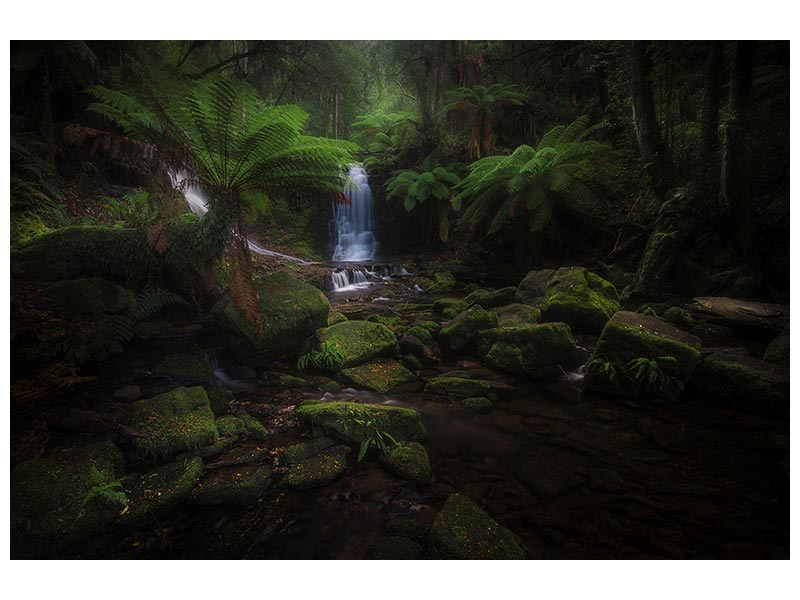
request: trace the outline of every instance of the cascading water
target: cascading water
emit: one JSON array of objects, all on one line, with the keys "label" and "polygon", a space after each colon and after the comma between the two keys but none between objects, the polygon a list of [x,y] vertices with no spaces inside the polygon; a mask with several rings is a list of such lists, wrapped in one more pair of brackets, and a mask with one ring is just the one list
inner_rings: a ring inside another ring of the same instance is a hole
[{"label": "cascading water", "polygon": [[335,248],[332,260],[339,262],[352,262],[369,261],[373,259],[377,245],[372,229],[372,194],[368,184],[367,173],[361,165],[352,165],[349,170],[349,179],[345,186],[344,193],[351,199],[350,203],[336,203],[333,208],[332,232],[335,236]]},{"label": "cascading water", "polygon": [[[179,171],[171,176],[174,188],[181,188],[185,198],[192,212],[199,216],[205,215],[208,211],[208,200],[206,196],[199,187],[191,185],[183,185],[190,176],[184,171]],[[251,240],[247,240],[250,251],[257,254],[279,258],[300,264],[306,265],[312,264],[299,258],[268,250]]]}]

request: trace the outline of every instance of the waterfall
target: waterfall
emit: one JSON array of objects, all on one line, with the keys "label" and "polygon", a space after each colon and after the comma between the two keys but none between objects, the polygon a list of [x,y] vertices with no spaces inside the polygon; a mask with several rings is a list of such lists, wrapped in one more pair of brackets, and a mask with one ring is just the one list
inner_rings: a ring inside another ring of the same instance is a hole
[{"label": "waterfall", "polygon": [[349,170],[349,180],[345,186],[344,193],[351,199],[350,203],[336,203],[333,208],[332,231],[335,235],[335,248],[332,261],[348,262],[369,261],[373,258],[377,245],[372,229],[372,194],[368,184],[366,171],[359,165],[352,165]]},{"label": "waterfall", "polygon": [[334,291],[349,291],[366,288],[373,285],[369,280],[366,272],[359,269],[344,268],[332,270],[331,277]]},{"label": "waterfall", "polygon": [[[202,189],[195,185],[183,185],[185,181],[189,178],[189,174],[185,171],[179,171],[171,175],[172,183],[175,188],[182,188],[182,191],[191,211],[195,214],[201,217],[208,212],[208,199]],[[303,265],[309,265],[310,263],[299,258],[268,250],[264,248],[252,240],[248,240],[248,245],[251,252],[262,255],[281,259]]]}]

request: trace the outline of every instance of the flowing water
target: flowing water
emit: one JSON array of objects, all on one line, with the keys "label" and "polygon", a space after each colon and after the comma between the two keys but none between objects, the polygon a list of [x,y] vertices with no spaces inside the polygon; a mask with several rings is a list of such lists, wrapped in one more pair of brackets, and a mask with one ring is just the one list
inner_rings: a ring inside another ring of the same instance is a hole
[{"label": "flowing water", "polygon": [[374,257],[378,245],[373,232],[372,210],[373,206],[372,193],[368,183],[367,172],[359,165],[352,165],[349,171],[349,179],[345,187],[344,193],[350,199],[350,203],[335,203],[333,207],[333,218],[331,224],[331,231],[335,246],[332,260],[338,262],[360,262],[371,261]]}]

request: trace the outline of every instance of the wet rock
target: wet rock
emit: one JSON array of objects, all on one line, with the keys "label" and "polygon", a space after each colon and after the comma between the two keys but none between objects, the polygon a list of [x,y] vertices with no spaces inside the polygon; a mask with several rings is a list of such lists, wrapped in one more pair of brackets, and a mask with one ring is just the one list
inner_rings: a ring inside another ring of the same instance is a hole
[{"label": "wet rock", "polygon": [[445,376],[440,376],[427,381],[424,392],[449,396],[465,398],[479,396],[488,394],[492,388],[492,384],[487,381],[477,379]]},{"label": "wet rock", "polygon": [[397,440],[422,441],[426,436],[426,431],[421,422],[419,413],[411,409],[392,406],[343,402],[325,402],[301,405],[297,410],[297,415],[302,421],[324,430],[328,435],[347,442],[360,443],[372,435],[373,427],[390,434]]},{"label": "wet rock", "polygon": [[405,537],[413,541],[422,546],[428,545],[427,544],[430,533],[430,526],[408,518],[394,518],[387,521],[384,530],[385,535],[391,537]]},{"label": "wet rock", "polygon": [[[259,300],[260,325],[254,326],[237,311],[230,296],[225,296],[213,307],[212,313],[240,344],[242,354],[251,362],[295,354],[299,351],[303,342],[318,329],[327,325],[330,307],[328,300],[320,290],[287,273],[277,272],[255,279]],[[346,323],[339,323],[336,327]]]},{"label": "wet rock", "polygon": [[767,347],[763,359],[766,361],[788,366],[790,361],[790,337],[787,331],[771,341]]},{"label": "wet rock", "polygon": [[422,558],[423,549],[421,545],[403,536],[386,536],[381,538],[374,544],[367,549],[364,558],[368,560],[417,560]]},{"label": "wet rock", "polygon": [[54,283],[43,290],[43,295],[51,301],[54,306],[65,313],[77,315],[122,314],[135,307],[136,297],[133,292],[110,281],[99,278],[85,278]]},{"label": "wet rock", "polygon": [[212,469],[189,495],[188,503],[195,505],[247,505],[255,503],[265,493],[273,479],[270,466],[242,465]]},{"label": "wet rock", "polygon": [[134,438],[132,442],[134,448],[145,457],[160,459],[185,451],[191,451],[214,442],[218,439],[219,435],[213,414],[205,391],[201,386],[187,388],[178,388],[170,392],[147,399],[134,402],[127,408],[123,419],[126,425],[146,436]]},{"label": "wet rock", "polygon": [[638,430],[645,438],[659,448],[673,452],[682,454],[687,452],[693,444],[695,436],[693,431],[687,424],[676,425],[665,423],[659,420],[648,417],[642,417],[638,423]]},{"label": "wet rock", "polygon": [[478,306],[474,306],[464,311],[442,328],[439,334],[438,341],[443,350],[450,352],[464,351],[470,348],[480,332],[497,326],[498,322],[497,315]]},{"label": "wet rock", "polygon": [[114,392],[113,397],[116,399],[128,401],[134,401],[139,399],[142,395],[142,391],[140,386],[136,385],[128,385],[119,389]]},{"label": "wet rock", "polygon": [[402,358],[401,362],[405,367],[411,371],[417,371],[422,369],[422,365],[420,361],[417,357],[412,354],[405,354]]},{"label": "wet rock", "polygon": [[124,493],[120,484],[124,460],[122,452],[112,442],[105,442],[65,451],[58,451],[48,456],[25,461],[12,471],[10,488],[11,526],[11,558],[36,558],[100,533],[114,521],[125,505]]},{"label": "wet rock", "polygon": [[543,321],[565,322],[578,332],[599,333],[603,327],[620,308],[616,288],[609,282],[583,268],[575,267],[564,267],[557,270],[548,283],[546,295],[540,306]]},{"label": "wet rock", "polygon": [[587,485],[591,490],[617,494],[623,494],[627,489],[627,485],[624,479],[614,470],[606,468],[599,468],[591,470]]},{"label": "wet rock", "polygon": [[554,460],[543,457],[530,457],[521,464],[521,481],[541,498],[548,500],[558,497],[581,484],[584,478],[576,473],[566,465]]},{"label": "wet rock", "polygon": [[394,333],[387,327],[378,323],[363,321],[348,321],[317,330],[312,341],[312,351],[318,351],[326,344],[331,344],[344,355],[344,360],[339,366],[325,368],[330,371],[337,371],[342,368],[354,367],[377,358],[395,356],[397,340]]},{"label": "wet rock", "polygon": [[662,317],[664,320],[676,326],[686,330],[691,330],[696,323],[695,319],[685,310],[677,306],[672,306],[663,312]]},{"label": "wet rock", "polygon": [[154,517],[159,517],[177,508],[188,496],[197,483],[203,471],[203,461],[199,458],[186,458],[157,468],[144,474],[133,474],[125,477],[122,483],[127,499],[126,510],[119,518],[120,524],[134,528],[142,527],[152,523]]},{"label": "wet rock", "polygon": [[346,454],[351,450],[346,446],[334,446],[300,462],[292,466],[286,476],[285,482],[291,489],[306,489],[323,486],[332,482],[344,473],[347,468]]},{"label": "wet rock", "polygon": [[[585,388],[630,396],[643,395],[673,398],[680,393],[700,360],[700,341],[695,337],[656,317],[620,310],[606,325],[599,339],[584,381]],[[635,365],[648,361],[643,367],[655,366],[649,371]]]},{"label": "wet rock", "polygon": [[524,559],[529,556],[529,551],[518,537],[493,519],[472,501],[461,494],[452,494],[447,500],[444,506],[434,519],[430,537],[430,556],[436,559],[493,559],[497,560]]},{"label": "wet rock", "polygon": [[214,371],[206,361],[194,355],[183,353],[167,355],[156,367],[153,371],[157,374],[167,378],[172,382],[181,385],[193,385],[207,383],[213,383],[215,380]]},{"label": "wet rock", "polygon": [[529,271],[523,280],[519,284],[515,297],[517,303],[535,306],[543,301],[547,293],[547,285],[552,276],[555,274],[555,270],[549,269],[541,270]]},{"label": "wet rock", "polygon": [[501,327],[530,325],[539,323],[541,320],[541,311],[537,308],[524,304],[514,303],[499,307],[494,310],[498,317],[498,325]]},{"label": "wet rock", "polygon": [[347,381],[358,387],[380,393],[385,393],[400,384],[414,379],[414,375],[409,370],[393,359],[383,359],[340,371],[339,375]]},{"label": "wet rock", "polygon": [[431,467],[427,452],[423,446],[417,442],[401,442],[388,448],[384,453],[379,454],[379,461],[383,467],[396,476],[420,484],[430,483],[431,478]]},{"label": "wet rock", "polygon": [[412,335],[406,334],[400,340],[399,344],[401,351],[407,355],[414,356],[420,363],[428,365],[438,365],[440,361],[431,347],[425,346],[420,339]]},{"label": "wet rock", "polygon": [[283,459],[289,464],[295,464],[313,456],[319,452],[335,445],[335,441],[327,436],[319,436],[308,441],[293,445],[288,447],[283,454]]},{"label": "wet rock", "polygon": [[535,379],[560,374],[574,367],[577,359],[575,345],[569,326],[563,323],[543,323],[545,324],[497,328],[481,331],[478,335],[476,344],[478,353],[486,362],[488,366],[514,374]]},{"label": "wet rock", "polygon": [[696,297],[694,303],[686,307],[690,313],[697,318],[727,326],[743,326],[748,328],[779,332],[789,324],[790,309],[789,305],[771,304],[747,301],[724,297]]},{"label": "wet rock", "polygon": [[691,381],[692,387],[708,399],[718,403],[743,409],[756,414],[788,408],[789,372],[788,368],[777,364],[763,361],[749,355],[742,349],[720,349],[704,358]]},{"label": "wet rock", "polygon": [[724,325],[714,324],[703,321],[699,321],[691,330],[692,334],[699,338],[704,346],[711,347],[728,345],[735,339],[735,335],[732,329]]},{"label": "wet rock", "polygon": [[490,410],[493,406],[491,401],[485,397],[469,397],[463,399],[460,403],[461,407],[471,412],[485,412]]}]

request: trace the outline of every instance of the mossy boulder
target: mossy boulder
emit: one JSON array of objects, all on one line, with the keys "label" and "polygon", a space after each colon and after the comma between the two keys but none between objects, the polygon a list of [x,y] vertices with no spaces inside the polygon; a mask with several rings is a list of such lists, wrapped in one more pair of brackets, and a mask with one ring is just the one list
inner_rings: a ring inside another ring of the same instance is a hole
[{"label": "mossy boulder", "polygon": [[467,497],[460,494],[452,494],[447,500],[444,506],[434,519],[431,531],[429,552],[433,559],[456,559],[460,560],[479,559],[507,560],[529,558],[530,552],[518,537],[497,522]]},{"label": "mossy boulder", "polygon": [[209,386],[205,388],[211,409],[215,416],[218,417],[228,413],[230,408],[230,402],[234,400],[234,395],[228,390],[224,388],[216,386]]},{"label": "mossy boulder", "polygon": [[497,327],[498,321],[497,315],[479,306],[474,306],[463,312],[441,329],[438,339],[440,346],[446,351],[451,353],[468,350],[474,343],[479,333],[484,330]]},{"label": "mossy boulder", "polygon": [[457,314],[467,309],[469,305],[465,300],[453,298],[445,298],[434,301],[432,310],[435,315],[444,315],[445,310],[453,310]]},{"label": "mossy boulder", "polygon": [[206,383],[213,383],[215,380],[214,372],[206,360],[194,355],[185,353],[168,354],[154,369],[155,373],[164,377],[174,383],[181,385],[190,385]]},{"label": "mossy boulder", "polygon": [[65,313],[77,315],[118,314],[126,312],[135,305],[136,297],[133,292],[110,281],[100,278],[85,278],[81,279],[57,282],[45,288],[42,293],[57,308]]},{"label": "mossy boulder", "polygon": [[11,558],[33,558],[45,556],[59,549],[100,533],[114,522],[126,503],[120,483],[124,461],[122,452],[112,442],[104,442],[66,451],[59,451],[45,457],[33,459],[21,464],[12,471],[10,489],[11,529]]},{"label": "mossy boulder", "polygon": [[672,306],[663,312],[662,317],[664,320],[683,329],[690,330],[695,326],[696,322],[694,318],[685,310],[678,306]]},{"label": "mossy boulder", "polygon": [[478,299],[486,296],[491,293],[490,290],[478,288],[468,294],[463,300],[469,305],[475,304]]},{"label": "mossy boulder", "polygon": [[229,414],[216,419],[216,425],[218,432],[221,437],[233,437],[239,440],[243,439],[245,436],[246,428],[244,422],[236,416]]},{"label": "mossy boulder", "polygon": [[790,337],[788,332],[782,334],[770,342],[767,347],[763,359],[766,361],[788,366],[790,361]]},{"label": "mossy boulder", "polygon": [[[515,302],[517,288],[512,286],[502,288],[477,296],[472,303],[488,309],[489,308],[504,306]],[[469,297],[465,300],[469,301]]]},{"label": "mossy boulder", "polygon": [[375,314],[368,316],[367,321],[381,324],[391,328],[393,328],[403,324],[402,318],[395,316],[390,316]]},{"label": "mossy boulder", "polygon": [[296,388],[305,386],[306,382],[303,378],[291,375],[286,374],[282,374],[278,377],[278,381],[281,386],[288,388]]},{"label": "mossy boulder", "polygon": [[461,407],[470,412],[484,412],[490,410],[493,405],[490,399],[480,396],[482,397],[470,397],[462,399],[460,403]]},{"label": "mossy boulder", "polygon": [[224,467],[211,470],[194,489],[188,497],[188,503],[194,505],[238,505],[245,506],[255,503],[265,493],[273,479],[271,467],[264,465],[235,465],[237,466]]},{"label": "mossy boulder", "polygon": [[347,470],[347,453],[351,450],[346,446],[333,446],[290,467],[285,479],[286,485],[291,488],[300,490],[324,486],[334,481]]},{"label": "mossy boulder", "polygon": [[424,345],[429,346],[433,346],[435,343],[435,339],[432,333],[427,329],[417,325],[416,325],[406,330],[406,335],[410,335],[415,337],[419,339]]},{"label": "mossy boulder", "polygon": [[344,361],[336,367],[328,370],[338,370],[344,368],[353,367],[381,357],[395,356],[397,340],[394,333],[386,326],[378,323],[363,321],[348,321],[317,330],[312,341],[312,351],[319,351],[325,344],[330,344],[344,355]]},{"label": "mossy boulder", "polygon": [[[644,393],[669,398],[675,397],[683,388],[700,360],[700,339],[656,317],[620,310],[606,325],[599,339],[584,381],[585,388],[625,395],[639,395]],[[639,359],[655,360],[662,377],[659,390],[632,379],[632,362]]]},{"label": "mossy boulder", "polygon": [[540,306],[543,321],[564,322],[579,332],[598,333],[620,307],[616,289],[611,283],[583,268],[577,267],[565,267],[557,270],[548,282],[546,295]]},{"label": "mossy boulder", "polygon": [[517,303],[514,303],[499,307],[493,310],[498,318],[498,324],[500,327],[509,326],[532,325],[541,322],[541,310],[529,305]]},{"label": "mossy boulder", "polygon": [[703,346],[710,347],[721,347],[730,345],[735,340],[736,335],[730,327],[724,325],[706,322],[699,319],[689,332],[701,340]]},{"label": "mossy boulder", "polygon": [[321,436],[313,438],[307,442],[303,442],[289,446],[282,455],[285,462],[289,464],[295,464],[313,456],[319,452],[335,445],[335,440],[326,436]]},{"label": "mossy boulder", "polygon": [[428,381],[425,387],[425,392],[430,393],[463,398],[485,395],[491,391],[492,385],[490,382],[478,379],[447,376],[439,376]]},{"label": "mossy boulder", "polygon": [[434,321],[424,320],[416,323],[415,326],[423,328],[427,331],[435,338],[438,334],[441,329],[441,325]]},{"label": "mossy boulder", "polygon": [[373,427],[392,436],[397,440],[422,441],[426,436],[426,431],[420,420],[419,412],[411,409],[392,406],[343,402],[321,402],[323,403],[304,404],[297,409],[297,415],[303,421],[321,429],[328,435],[347,442],[360,443],[371,436]]},{"label": "mossy boulder", "polygon": [[212,312],[220,323],[239,341],[246,346],[248,351],[264,358],[288,356],[297,353],[305,340],[318,329],[327,325],[330,306],[329,302],[320,290],[287,273],[278,272],[254,279],[259,297],[258,308],[261,322],[257,325],[252,324],[239,313],[230,297],[224,297],[212,308]]},{"label": "mossy boulder", "polygon": [[544,300],[547,293],[547,284],[555,273],[554,269],[546,269],[529,271],[525,277],[519,284],[516,291],[515,298],[516,303],[524,304],[534,306],[538,305]]},{"label": "mossy boulder", "polygon": [[426,291],[433,293],[450,292],[456,285],[456,281],[454,277],[449,271],[434,272],[431,277],[431,282],[427,287]]},{"label": "mossy boulder", "polygon": [[268,432],[264,425],[256,418],[244,410],[236,413],[236,417],[244,424],[244,438],[250,440],[260,442],[264,442],[268,440],[269,436]]},{"label": "mossy boulder", "polygon": [[337,311],[330,311],[327,321],[327,326],[330,326],[339,323],[347,321],[348,317],[342,313]]},{"label": "mossy boulder", "polygon": [[438,364],[440,361],[434,348],[425,344],[418,337],[408,334],[404,334],[399,341],[399,345],[401,352],[408,356],[410,355],[416,358],[421,364],[432,365]]},{"label": "mossy boulder", "polygon": [[416,442],[401,442],[387,448],[385,452],[379,454],[379,461],[388,471],[401,478],[420,484],[430,483],[431,479],[431,467],[429,458],[424,446]]},{"label": "mossy boulder", "polygon": [[477,347],[478,353],[488,366],[517,375],[524,376],[534,379],[556,375],[575,366],[577,360],[575,343],[569,326],[563,323],[544,323],[514,327],[501,327],[482,331],[477,338]]},{"label": "mossy boulder", "polygon": [[144,474],[132,474],[124,478],[122,483],[127,499],[126,511],[119,516],[119,524],[135,528],[151,524],[154,517],[159,517],[177,508],[188,496],[197,483],[203,472],[203,461],[195,456],[159,467]]},{"label": "mossy boulder", "polygon": [[341,370],[338,374],[347,381],[358,387],[380,393],[385,393],[400,384],[414,379],[414,375],[402,365],[393,359],[382,359],[365,364]]},{"label": "mossy boulder", "polygon": [[148,458],[162,459],[184,451],[191,451],[214,442],[218,439],[219,435],[213,412],[211,410],[206,392],[202,387],[184,387],[147,399],[134,402],[126,409],[124,417],[125,424],[145,436],[133,438],[132,444],[137,451]]},{"label": "mossy boulder", "polygon": [[364,558],[367,560],[417,560],[423,558],[423,547],[418,543],[404,536],[383,536],[366,550]]},{"label": "mossy boulder", "polygon": [[416,356],[412,354],[406,354],[401,358],[401,363],[410,371],[414,372],[422,369],[422,365],[420,360]]},{"label": "mossy boulder", "polygon": [[777,410],[788,409],[789,387],[789,371],[788,367],[760,360],[751,356],[744,349],[733,348],[719,350],[703,358],[691,381],[692,388],[706,398],[717,403],[743,409],[756,414]]}]

